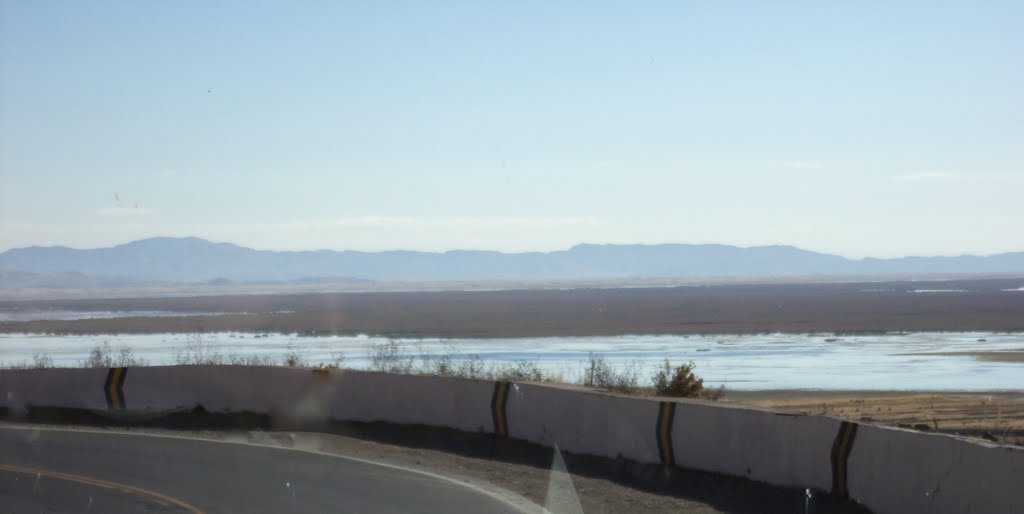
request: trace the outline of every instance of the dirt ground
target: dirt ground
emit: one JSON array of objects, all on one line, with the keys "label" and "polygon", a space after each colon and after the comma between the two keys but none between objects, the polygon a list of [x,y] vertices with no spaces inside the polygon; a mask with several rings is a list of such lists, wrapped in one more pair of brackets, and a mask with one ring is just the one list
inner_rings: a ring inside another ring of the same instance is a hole
[{"label": "dirt ground", "polygon": [[724,401],[792,413],[832,415],[858,421],[865,421],[925,431],[931,431],[982,438],[1006,444],[1024,445],[1024,392],[980,393],[889,392],[865,391],[734,391],[728,394]]},{"label": "dirt ground", "polygon": [[[192,316],[13,322],[0,322],[0,333],[47,332],[90,334],[231,331],[321,334],[362,334],[437,337],[518,337],[648,334],[705,334],[787,332],[797,333],[818,332],[857,333],[914,331],[1024,331],[1024,292],[1017,291],[1024,279],[981,279],[937,282],[895,282],[726,285],[655,288],[294,294],[63,300],[0,302],[0,311],[52,309],[87,310],[156,310],[196,313]],[[937,289],[965,292],[933,292]]]}]

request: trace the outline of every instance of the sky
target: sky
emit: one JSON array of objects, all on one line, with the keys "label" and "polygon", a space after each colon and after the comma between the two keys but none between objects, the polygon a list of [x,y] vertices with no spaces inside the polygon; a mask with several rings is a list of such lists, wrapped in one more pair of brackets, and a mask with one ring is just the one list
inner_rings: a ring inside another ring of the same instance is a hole
[{"label": "sky", "polygon": [[660,243],[787,244],[849,257],[984,254],[1024,249],[1024,3],[991,1],[735,2],[475,1],[471,2],[47,1],[0,0],[0,251],[36,244],[96,248],[153,236],[195,236],[262,249],[450,250],[550,251],[582,243]]}]

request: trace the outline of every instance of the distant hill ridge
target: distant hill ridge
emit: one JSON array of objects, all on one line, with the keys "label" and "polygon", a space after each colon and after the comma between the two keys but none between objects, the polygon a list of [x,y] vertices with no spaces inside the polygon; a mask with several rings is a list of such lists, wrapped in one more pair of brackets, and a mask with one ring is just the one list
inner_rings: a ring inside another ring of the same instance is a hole
[{"label": "distant hill ridge", "polygon": [[29,247],[0,252],[0,280],[11,280],[23,273],[42,275],[71,274],[142,281],[203,282],[214,280],[253,281],[292,281],[324,276],[381,281],[531,280],[537,279],[624,278],[777,277],[819,275],[1024,273],[1024,251],[990,256],[924,257],[856,260],[784,246],[737,247],[726,245],[663,244],[657,245],[607,245],[581,244],[564,251],[515,253],[458,250],[441,253],[409,251],[362,252],[358,251],[261,251],[226,243],[214,243],[196,237],[147,239],[107,248],[81,250],[65,247]]}]

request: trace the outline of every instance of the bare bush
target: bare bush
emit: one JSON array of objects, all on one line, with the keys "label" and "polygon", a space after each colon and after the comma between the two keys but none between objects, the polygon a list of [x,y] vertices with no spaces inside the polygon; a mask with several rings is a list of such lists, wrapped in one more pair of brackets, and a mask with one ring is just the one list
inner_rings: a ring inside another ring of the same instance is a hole
[{"label": "bare bush", "polygon": [[435,361],[434,372],[439,375],[446,376],[456,375],[458,371],[455,362],[456,349],[450,345],[446,345],[444,353]]},{"label": "bare bush", "polygon": [[464,359],[459,359],[455,367],[454,376],[466,378],[481,379],[487,378],[487,366],[479,356],[474,354]]},{"label": "bare bush", "polygon": [[184,346],[175,352],[175,361],[177,365],[217,365],[224,364],[225,360],[223,355],[217,347],[210,341],[206,340],[200,335],[196,334],[186,342]]},{"label": "bare bush", "polygon": [[386,342],[380,343],[370,343],[369,348],[371,361],[369,369],[373,371],[392,373],[412,373],[414,368],[414,358],[403,350],[401,343],[397,340],[389,338]]},{"label": "bare bush", "polygon": [[123,344],[115,348],[110,345],[109,341],[103,341],[94,346],[90,351],[89,355],[86,360],[80,363],[82,367],[91,368],[137,367],[148,366],[148,361],[142,358],[135,357],[132,348]]},{"label": "bare bush", "polygon": [[612,383],[614,373],[611,367],[602,356],[590,352],[587,366],[583,369],[582,385],[589,387],[603,388]]},{"label": "bare bush", "polygon": [[316,367],[323,369],[338,369],[344,367],[346,359],[345,355],[341,352],[331,352],[331,360],[327,362],[320,362]]},{"label": "bare bush", "polygon": [[33,354],[32,364],[29,366],[33,369],[43,369],[54,368],[55,364],[53,358],[49,354],[45,352],[39,353],[38,352]]},{"label": "bare bush", "polygon": [[403,343],[393,338],[381,343],[370,343],[369,348],[370,364],[368,369],[379,372],[403,374],[417,374],[491,380],[552,382],[561,380],[544,372],[535,361],[521,360],[510,363],[492,364],[485,363],[477,354],[462,356],[454,345],[446,345],[442,353],[433,355],[426,352],[418,345],[415,354],[409,353]]},{"label": "bare bush", "polygon": [[[425,353],[420,347],[418,350],[421,362],[420,373],[438,376],[459,376],[459,369],[455,363],[458,352],[454,345],[449,344],[444,346],[444,351],[440,354],[436,356]],[[465,378],[476,378],[474,377],[466,376]]]},{"label": "bare bush", "polygon": [[248,355],[243,355],[235,353],[232,353],[227,355],[227,363],[232,365],[241,366],[271,366],[275,365],[274,359],[269,355],[264,354]]},{"label": "bare bush", "polygon": [[535,361],[522,360],[518,360],[510,364],[504,364],[493,369],[489,378],[496,380],[507,381],[533,381],[537,382],[550,381]]},{"label": "bare bush", "polygon": [[590,353],[587,365],[584,369],[581,381],[582,385],[622,393],[634,393],[638,391],[640,386],[640,366],[635,362],[631,363],[620,370],[614,369],[602,356]]},{"label": "bare bush", "polygon": [[304,356],[290,344],[289,344],[286,352],[284,356],[284,365],[290,367],[303,367],[306,365]]}]

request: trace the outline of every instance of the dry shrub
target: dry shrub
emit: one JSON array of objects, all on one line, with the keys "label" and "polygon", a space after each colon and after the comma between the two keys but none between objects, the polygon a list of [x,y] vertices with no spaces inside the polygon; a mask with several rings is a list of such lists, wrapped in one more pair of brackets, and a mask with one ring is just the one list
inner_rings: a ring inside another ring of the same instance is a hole
[{"label": "dry shrub", "polygon": [[694,372],[694,365],[692,361],[675,367],[666,359],[662,367],[655,372],[653,380],[656,393],[660,396],[717,400],[724,396],[725,391],[723,386],[713,389],[709,389],[704,386],[703,379],[698,377]]}]

